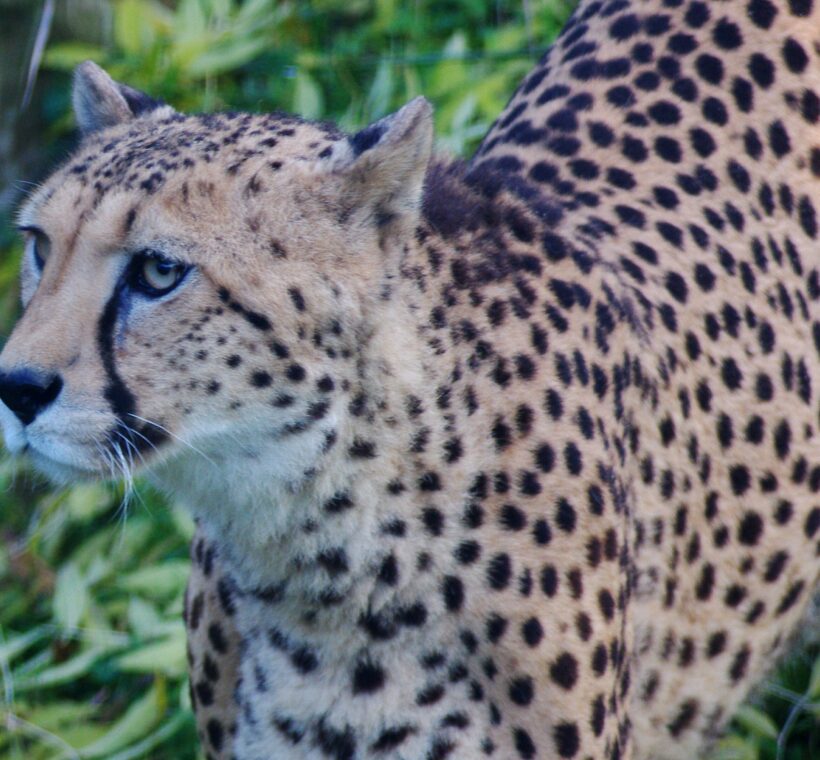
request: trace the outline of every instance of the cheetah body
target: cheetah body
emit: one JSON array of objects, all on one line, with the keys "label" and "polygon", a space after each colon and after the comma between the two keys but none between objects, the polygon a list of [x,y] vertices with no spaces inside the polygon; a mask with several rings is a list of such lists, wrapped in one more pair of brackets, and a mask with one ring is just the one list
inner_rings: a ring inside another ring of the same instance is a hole
[{"label": "cheetah body", "polygon": [[[613,2],[582,2],[563,34],[525,81],[468,165],[431,159],[430,107],[419,100],[352,137],[286,116],[181,116],[87,67],[78,74],[76,108],[88,134],[78,152],[25,206],[23,224],[47,232],[52,250],[41,273],[27,260],[23,288],[27,310],[0,359],[3,371],[29,365],[61,373],[62,395],[25,427],[3,409],[6,438],[58,477],[103,469],[90,445],[121,422],[152,475],[193,510],[200,523],[187,606],[193,699],[205,749],[213,758],[690,758],[700,756],[793,637],[817,587],[820,564],[820,467],[816,453],[820,367],[820,277],[816,247],[820,165],[818,15],[810,2]],[[182,285],[160,299],[137,297],[127,288],[128,251],[160,250],[193,266]],[[74,429],[70,457],[54,442],[69,418]],[[42,319],[78,311],[89,321]]]}]

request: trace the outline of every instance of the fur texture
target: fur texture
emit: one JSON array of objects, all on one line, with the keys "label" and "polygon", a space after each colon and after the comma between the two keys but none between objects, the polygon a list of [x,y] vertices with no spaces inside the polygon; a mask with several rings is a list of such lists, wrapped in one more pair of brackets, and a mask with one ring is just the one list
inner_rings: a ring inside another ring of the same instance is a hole
[{"label": "fur texture", "polygon": [[[112,456],[134,456],[201,521],[187,606],[193,695],[204,745],[211,758],[589,758],[690,758],[700,756],[790,640],[816,591],[820,569],[820,473],[816,453],[820,372],[820,279],[817,250],[820,159],[820,63],[815,43],[820,16],[812,2],[582,2],[563,34],[524,82],[469,164],[430,160],[431,108],[421,99],[354,136],[281,114],[184,116],[134,96],[89,65],[79,73],[76,99],[87,136],[79,150],[28,202],[20,218],[34,241],[48,239],[50,252],[41,273],[32,243],[22,276],[26,310],[0,359],[6,387],[24,370],[61,378],[62,391],[27,425],[3,407],[5,439],[58,478],[105,473]],[[186,272],[177,287],[156,298],[137,287],[141,257],[160,255]]]}]

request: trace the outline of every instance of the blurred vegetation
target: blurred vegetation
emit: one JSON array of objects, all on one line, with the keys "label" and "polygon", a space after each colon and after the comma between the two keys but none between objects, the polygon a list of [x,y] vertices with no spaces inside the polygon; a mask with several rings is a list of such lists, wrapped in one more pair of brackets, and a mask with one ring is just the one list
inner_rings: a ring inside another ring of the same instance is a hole
[{"label": "blurred vegetation", "polygon": [[[435,103],[439,148],[467,156],[571,11],[573,0],[375,0],[178,0],[56,0],[0,0],[8,22],[0,32],[4,55],[3,117],[0,121],[0,163],[35,179],[71,148],[74,138],[70,101],[70,72],[75,64],[90,57],[122,80],[187,111],[280,109],[336,121],[349,130],[360,127],[423,93]],[[0,759],[21,760],[88,758],[188,760],[199,756],[187,692],[182,600],[188,567],[186,545],[194,529],[189,519],[141,483],[126,507],[121,485],[86,485],[54,491],[18,462],[0,459]],[[754,703],[743,708],[715,753],[720,760],[810,760],[820,758],[820,659],[816,646],[800,649],[765,686]],[[16,274],[20,252],[7,209],[0,203],[0,333],[7,335],[17,314]],[[49,42],[36,62],[37,84],[29,106],[20,107],[38,30],[49,32]],[[0,199],[25,192],[26,183],[3,186],[6,175],[0,175]],[[55,10],[53,26],[44,29],[42,8]],[[16,38],[17,58],[4,56]]]}]

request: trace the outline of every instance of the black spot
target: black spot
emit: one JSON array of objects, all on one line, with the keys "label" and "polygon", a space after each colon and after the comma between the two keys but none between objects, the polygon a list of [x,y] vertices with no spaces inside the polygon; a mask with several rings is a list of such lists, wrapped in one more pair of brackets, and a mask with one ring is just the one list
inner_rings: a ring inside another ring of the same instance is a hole
[{"label": "black spot", "polygon": [[436,684],[428,687],[419,692],[416,697],[416,704],[420,706],[428,706],[436,703],[441,699],[445,692],[444,685]]},{"label": "black spot", "polygon": [[456,612],[460,610],[464,601],[464,587],[462,581],[456,576],[449,575],[444,577],[441,590],[446,608],[451,612]]},{"label": "black spot", "polygon": [[556,506],[556,523],[560,529],[567,533],[572,533],[575,529],[577,519],[575,510],[571,503],[566,498],[560,498]]},{"label": "black spot", "polygon": [[738,540],[743,544],[750,546],[756,545],[763,531],[764,527],[763,521],[759,514],[752,511],[747,511],[741,520],[738,530]]},{"label": "black spot", "polygon": [[788,133],[783,124],[780,120],[777,120],[769,126],[769,140],[770,146],[774,154],[779,158],[787,154],[791,149],[790,139]]},{"label": "black spot", "polygon": [[383,560],[378,573],[378,579],[385,584],[392,586],[397,583],[399,575],[398,564],[394,555],[390,554]]},{"label": "black spot", "polygon": [[748,646],[744,645],[737,653],[734,658],[731,666],[729,672],[730,677],[733,683],[736,683],[742,679],[746,672],[751,652]]},{"label": "black spot", "polygon": [[376,455],[375,443],[359,438],[355,438],[349,449],[350,455],[355,458],[368,459],[373,459]]},{"label": "black spot", "polygon": [[778,11],[774,4],[769,0],[750,0],[747,7],[747,12],[749,17],[755,25],[763,29],[769,29],[777,15]]},{"label": "black spot", "polygon": [[291,364],[286,371],[286,377],[293,382],[301,382],[306,377],[306,371],[300,364]]},{"label": "black spot", "polygon": [[775,68],[771,60],[761,53],[755,53],[750,57],[749,66],[749,72],[752,78],[759,87],[766,89],[770,87],[774,81],[775,75]]},{"label": "black spot", "polygon": [[530,647],[536,647],[541,641],[544,634],[542,625],[537,618],[532,617],[523,623],[521,629],[522,637],[527,645]]},{"label": "black spot", "polygon": [[696,60],[696,69],[700,77],[705,81],[711,84],[719,85],[723,78],[724,74],[724,68],[721,59],[710,54],[701,54]]},{"label": "black spot", "polygon": [[305,646],[297,647],[291,654],[290,657],[292,663],[296,669],[305,674],[311,672],[317,668],[319,663],[315,653]]},{"label": "black spot", "polygon": [[667,729],[672,737],[677,737],[684,731],[690,727],[697,714],[697,701],[690,699],[682,703],[675,718],[667,725]]},{"label": "black spot", "polygon": [[576,756],[580,746],[580,741],[578,728],[576,724],[571,722],[563,722],[556,725],[553,731],[553,737],[559,756],[563,758],[571,758]]},{"label": "black spot", "polygon": [[742,38],[739,27],[733,22],[723,17],[715,26],[713,32],[713,38],[718,47],[727,50],[736,49],[742,45]]},{"label": "black spot", "polygon": [[340,513],[353,507],[353,503],[348,494],[340,491],[324,503],[324,510],[330,513]]},{"label": "black spot", "polygon": [[534,696],[534,685],[532,679],[528,676],[522,676],[512,680],[509,687],[509,695],[511,700],[515,703],[522,706],[526,706],[530,704]]},{"label": "black spot", "polygon": [[407,627],[420,627],[427,621],[427,609],[420,601],[406,607],[402,607],[397,610],[395,618],[398,623]]},{"label": "black spot", "polygon": [[417,732],[417,730],[413,725],[406,724],[399,726],[391,727],[384,730],[370,747],[371,751],[376,752],[388,752],[393,750],[404,742],[407,737]]},{"label": "black spot", "polygon": [[337,576],[346,572],[349,568],[346,552],[341,548],[335,548],[322,551],[317,556],[317,563],[326,570],[331,577]]},{"label": "black spot", "polygon": [[353,760],[356,752],[356,741],[352,730],[348,725],[342,731],[328,726],[322,717],[318,723],[317,736],[319,746],[323,753],[334,760]]},{"label": "black spot", "polygon": [[384,671],[380,665],[368,659],[364,659],[357,663],[353,675],[353,695],[370,694],[380,690],[384,685],[386,678]]},{"label": "black spot", "polygon": [[554,661],[550,667],[550,676],[554,682],[566,690],[571,690],[577,681],[578,675],[578,667],[577,662],[571,654],[564,652]]},{"label": "black spot", "polygon": [[820,528],[820,507],[814,507],[809,513],[806,519],[804,527],[804,532],[807,538],[813,538]]},{"label": "black spot", "polygon": [[813,5],[813,0],[789,0],[789,7],[792,15],[800,17],[807,17],[812,13]]},{"label": "black spot", "polygon": [[300,290],[296,288],[289,288],[288,293],[295,307],[298,311],[302,312],[306,310],[306,304],[303,296]]},{"label": "black spot", "polygon": [[802,73],[808,64],[809,60],[808,56],[803,47],[794,38],[788,37],[783,45],[782,52],[783,58],[788,68],[795,73]]},{"label": "black spot", "polygon": [[567,469],[572,475],[577,475],[581,473],[583,465],[581,453],[576,444],[570,441],[566,446],[564,452],[565,461]]},{"label": "black spot", "polygon": [[260,370],[252,372],[251,379],[251,383],[254,387],[261,388],[269,387],[272,382],[272,377],[268,372]]},{"label": "black spot", "polygon": [[599,592],[598,602],[599,600],[599,606],[605,619],[610,620],[614,617],[615,607],[615,603],[612,595],[608,590],[604,589]]},{"label": "black spot", "polygon": [[509,584],[512,571],[510,557],[504,553],[499,553],[492,557],[487,567],[487,580],[491,588],[495,590],[501,590],[507,587]]}]

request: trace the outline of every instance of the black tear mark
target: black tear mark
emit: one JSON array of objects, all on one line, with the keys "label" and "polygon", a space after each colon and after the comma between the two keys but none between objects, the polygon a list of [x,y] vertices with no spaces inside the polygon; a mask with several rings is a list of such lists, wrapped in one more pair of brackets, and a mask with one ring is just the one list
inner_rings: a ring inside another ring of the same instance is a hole
[{"label": "black tear mark", "polygon": [[127,437],[128,443],[141,453],[150,447],[155,447],[166,439],[166,433],[154,425],[135,424],[136,399],[118,373],[114,358],[114,337],[120,305],[124,292],[126,280],[123,276],[106,304],[99,321],[97,329],[97,340],[102,363],[108,381],[103,393],[104,397],[111,407],[112,411],[125,427],[121,430],[116,428],[111,440],[116,440],[122,436]]},{"label": "black tear mark", "polygon": [[136,411],[135,398],[120,377],[115,366],[113,342],[120,302],[123,296],[124,284],[122,280],[117,285],[114,292],[106,304],[98,324],[97,337],[101,357],[108,380],[104,395],[116,416],[123,420]]}]

